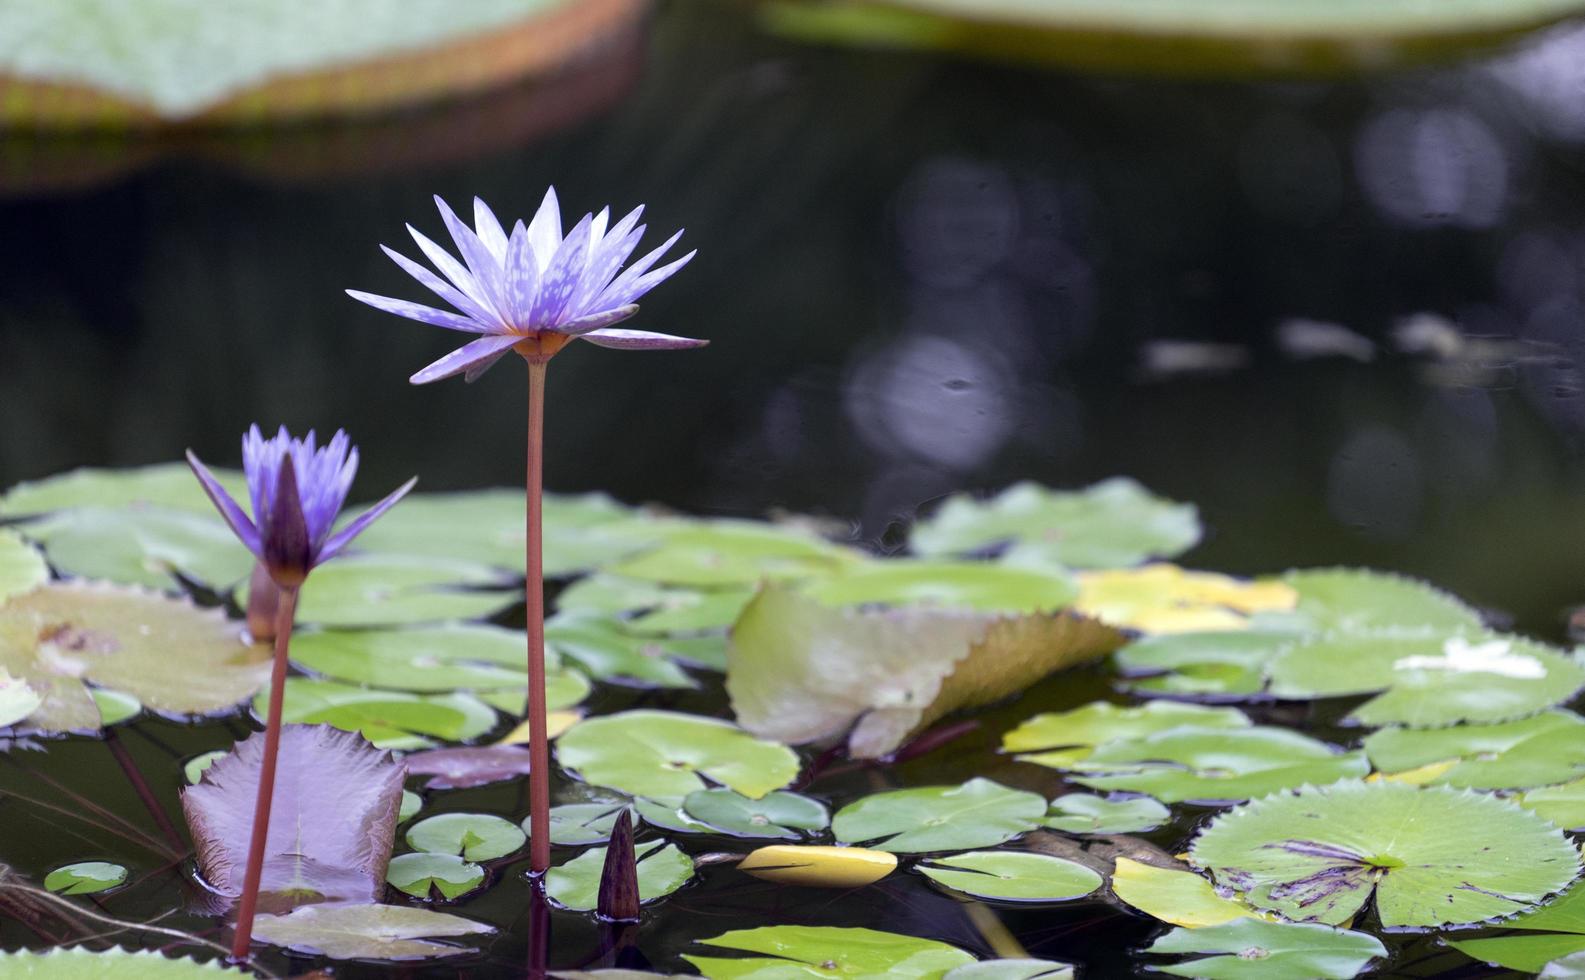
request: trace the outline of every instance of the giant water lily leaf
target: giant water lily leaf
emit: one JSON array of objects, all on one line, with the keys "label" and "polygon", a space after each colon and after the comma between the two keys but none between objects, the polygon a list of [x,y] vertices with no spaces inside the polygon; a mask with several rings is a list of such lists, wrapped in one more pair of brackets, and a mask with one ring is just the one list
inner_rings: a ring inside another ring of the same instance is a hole
[{"label": "giant water lily leaf", "polygon": [[0,975],[18,980],[80,980],[85,977],[113,976],[120,980],[242,980],[252,975],[223,965],[217,961],[202,962],[168,957],[152,951],[130,951],[117,948],[99,951],[82,948],[57,948],[42,953],[28,951],[0,952]]},{"label": "giant water lily leaf", "polygon": [[678,649],[666,639],[631,634],[619,621],[611,617],[561,614],[546,622],[546,649],[571,662],[594,679],[638,687],[693,687],[695,683],[684,670],[667,658]]},{"label": "giant water lily leaf", "polygon": [[468,947],[434,941],[436,937],[447,938],[494,933],[493,927],[453,915],[420,908],[373,904],[317,904],[298,907],[286,915],[260,915],[254,920],[254,939],[300,952],[338,959],[404,960],[454,955],[471,951]]},{"label": "giant water lily leaf", "polygon": [[781,977],[822,976],[850,976],[939,977],[948,970],[974,962],[973,955],[942,942],[868,929],[819,926],[783,925],[730,931],[714,937],[698,940],[700,944],[768,956],[733,958],[687,955],[683,958],[712,980],[739,980],[743,978],[770,980]]},{"label": "giant water lily leaf", "polygon": [[256,560],[218,516],[156,507],[138,508],[74,507],[23,525],[26,535],[42,544],[52,565],[65,575],[173,590],[178,585],[177,576],[197,581],[217,590],[226,590],[247,576]]},{"label": "giant water lily leaf", "polygon": [[[361,551],[403,554],[448,560],[464,560],[516,571],[520,576],[525,567],[526,521],[522,489],[494,489],[466,492],[409,494],[399,507],[360,535],[355,546]],[[619,559],[659,540],[664,535],[664,521],[639,519],[637,512],[600,493],[576,495],[545,494],[543,504],[543,573],[552,578],[587,571]]]},{"label": "giant water lily leaf", "polygon": [[[594,911],[598,902],[598,893],[607,851],[606,847],[595,847],[548,871],[545,877],[545,895],[555,906],[578,911]],[[668,895],[685,885],[694,875],[693,860],[674,845],[666,845],[661,841],[651,841],[636,845],[638,887],[640,902],[646,903]]]},{"label": "giant water lily leaf", "polygon": [[584,720],[563,734],[555,745],[559,762],[589,783],[677,805],[689,794],[714,782],[756,800],[788,783],[798,774],[798,757],[784,745],[756,738],[730,723],[703,717],[656,710],[634,710]]},{"label": "giant water lily leaf", "polygon": [[1031,717],[1004,735],[1001,750],[1018,754],[1019,760],[1060,768],[1087,757],[1095,747],[1111,741],[1135,739],[1182,726],[1205,728],[1247,728],[1252,724],[1246,715],[1234,708],[1214,708],[1157,701],[1138,706],[1121,706],[1105,702],[1093,702],[1068,711],[1044,713]]},{"label": "giant water lily leaf", "polygon": [[[42,514],[78,507],[120,507],[139,509],[155,507],[184,511],[210,517],[215,515],[214,506],[186,463],[176,462],[124,469],[81,468],[39,480],[17,484],[0,496],[0,516],[11,517]],[[240,471],[216,468],[210,471],[229,494],[239,499],[247,497],[246,483]]]},{"label": "giant water lily leaf", "polygon": [[1124,857],[1118,857],[1111,878],[1112,892],[1124,903],[1152,917],[1176,926],[1195,928],[1217,925],[1260,914],[1242,903],[1218,894],[1210,881],[1191,871],[1159,867]]},{"label": "giant water lily leaf", "polygon": [[1258,618],[1267,624],[1293,630],[1326,631],[1355,631],[1394,627],[1425,628],[1454,631],[1479,629],[1482,625],[1479,613],[1453,596],[1422,582],[1390,573],[1364,569],[1329,568],[1289,572],[1283,579],[1298,595],[1297,605],[1291,613],[1264,613]]},{"label": "giant water lily leaf", "polygon": [[630,578],[676,586],[708,588],[751,586],[763,580],[793,580],[832,573],[863,558],[858,552],[830,543],[797,527],[750,521],[720,520],[679,524],[671,527],[660,545],[610,567],[610,572]]},{"label": "giant water lily leaf", "polygon": [[[281,732],[261,890],[287,905],[310,899],[373,901],[380,897],[400,806],[404,768],[387,753],[374,750],[359,736],[324,726],[287,725]],[[199,867],[210,887],[223,895],[241,894],[264,747],[264,733],[255,733],[207,769],[198,783],[182,791],[182,807],[195,842]]]},{"label": "giant water lily leaf", "polygon": [[1170,817],[1170,811],[1158,801],[1147,796],[1125,797],[1104,797],[1081,793],[1068,793],[1055,798],[1044,821],[1044,826],[1070,833],[1093,834],[1137,833],[1150,830],[1165,823]]},{"label": "giant water lily leaf", "polygon": [[444,748],[413,753],[404,759],[409,776],[431,776],[425,785],[426,790],[467,788],[526,776],[530,769],[530,751],[510,745],[493,745]]},{"label": "giant water lily leaf", "polygon": [[[293,662],[315,673],[342,681],[415,691],[482,690],[526,687],[526,653],[522,631],[475,624],[451,624],[410,629],[301,631],[292,637],[291,654]],[[560,669],[553,652],[546,662],[552,673]]]},{"label": "giant water lily leaf", "polygon": [[821,831],[829,824],[830,816],[824,804],[805,796],[783,791],[772,792],[757,800],[748,798],[729,789],[716,788],[696,791],[684,798],[683,808],[689,816],[720,832],[739,837],[761,837],[797,839],[807,832]]},{"label": "giant water lily leaf", "polygon": [[268,648],[244,645],[240,629],[217,610],[199,610],[189,602],[122,587],[81,584],[52,584],[14,598],[0,608],[0,668],[24,682],[42,698],[42,704],[27,717],[27,727],[48,731],[93,731],[101,726],[101,710],[84,684],[101,685],[131,694],[151,710],[172,715],[206,715],[228,710],[251,695],[268,679]]},{"label": "giant water lily leaf", "polygon": [[790,588],[769,587],[747,607],[733,630],[726,686],[740,724],[757,733],[796,744],[832,737],[852,729],[848,742],[850,754],[864,759],[885,756],[909,736],[952,711],[990,703],[1022,690],[1053,671],[1099,658],[1121,641],[1117,632],[1067,613],[1012,615],[939,609],[836,609]]},{"label": "giant water lily leaf", "polygon": [[42,705],[43,700],[39,693],[22,680],[12,676],[4,668],[0,668],[0,728],[8,727],[25,719]]},{"label": "giant water lily leaf", "polygon": [[894,559],[858,564],[812,582],[803,589],[804,594],[827,606],[840,607],[879,605],[898,607],[927,607],[1007,614],[1049,612],[1070,605],[1079,593],[1073,578],[1058,570],[1021,569],[980,562]]},{"label": "giant water lily leaf", "polygon": [[1288,729],[1264,726],[1242,729],[1182,727],[1138,739],[1110,742],[1099,747],[1084,759],[1070,764],[1073,781],[1092,788],[1146,793],[1166,803],[1239,801],[1306,784],[1323,784],[1367,774],[1370,768],[1363,752],[1338,752],[1330,745]]},{"label": "giant water lily leaf", "polygon": [[[463,741],[482,735],[496,725],[496,712],[472,696],[464,694],[419,695],[408,692],[371,689],[292,676],[286,680],[283,718],[288,722],[332,725],[343,730],[359,732],[379,748],[402,749],[427,748],[434,740]],[[268,691],[261,691],[254,701],[254,711],[260,718],[268,715]]]},{"label": "giant water lily leaf", "polygon": [[1346,781],[1323,787],[1312,786],[1258,800],[1216,818],[1194,841],[1189,856],[1196,865],[1211,870],[1219,883],[1239,891],[1250,904],[1291,918],[1338,924],[1352,919],[1374,892],[1376,912],[1385,927],[1425,927],[1478,922],[1526,910],[1575,880],[1580,858],[1564,835],[1529,811],[1494,797],[1443,787],[1417,788],[1399,783]]},{"label": "giant water lily leaf", "polygon": [[1449,945],[1478,960],[1525,972],[1537,972],[1554,959],[1585,950],[1585,888],[1577,885],[1544,906],[1503,923],[1503,932],[1483,938],[1443,940]]},{"label": "giant water lily leaf", "polygon": [[344,557],[316,568],[302,588],[297,616],[300,623],[332,627],[391,626],[482,618],[499,611],[520,598],[495,571],[480,563],[403,555],[371,554]]},{"label": "giant water lily leaf", "polygon": [[981,898],[1020,902],[1048,902],[1069,900],[1090,894],[1102,885],[1102,878],[1098,873],[1082,864],[1042,854],[1014,851],[972,851],[930,861],[917,866],[922,874],[952,889]]},{"label": "giant water lily leaf", "polygon": [[404,893],[423,900],[437,899],[447,901],[455,900],[481,887],[488,876],[484,868],[458,855],[419,851],[396,856],[391,859],[386,870],[386,880],[391,886]]},{"label": "giant water lily leaf", "polygon": [[1368,934],[1313,924],[1270,922],[1247,918],[1197,929],[1177,929],[1159,939],[1145,951],[1154,954],[1188,954],[1202,956],[1153,968],[1171,975],[1218,980],[1349,980],[1362,972],[1372,959],[1386,956],[1387,951],[1379,940]]},{"label": "giant water lily leaf", "polygon": [[0,602],[33,589],[49,580],[50,572],[41,553],[13,530],[0,527]]},{"label": "giant water lily leaf", "polygon": [[129,872],[125,866],[107,862],[91,861],[71,864],[52,870],[44,879],[44,887],[50,891],[67,895],[95,894],[117,887],[127,880]]},{"label": "giant water lily leaf", "polygon": [[517,852],[526,841],[526,835],[517,825],[501,817],[487,814],[452,812],[429,817],[412,825],[405,833],[407,844],[417,850],[432,853],[458,855],[470,861],[489,861]]},{"label": "giant water lily leaf", "polygon": [[1585,775],[1585,720],[1568,711],[1550,711],[1533,717],[1489,725],[1466,725],[1434,729],[1385,728],[1365,738],[1363,746],[1376,769],[1393,774],[1445,762],[1427,782],[1479,789],[1524,789],[1562,783]]},{"label": "giant water lily leaf", "polygon": [[838,841],[900,853],[960,850],[997,845],[1039,826],[1046,811],[1046,801],[1037,794],[1012,789],[987,779],[977,777],[957,786],[929,786],[877,793],[843,807],[832,819],[832,830]]},{"label": "giant water lily leaf", "polygon": [[801,845],[770,845],[758,848],[743,858],[737,865],[738,870],[762,879],[784,884],[825,888],[858,888],[882,879],[897,869],[898,856],[887,851],[847,846]]},{"label": "giant water lily leaf", "polygon": [[934,515],[916,525],[909,537],[910,547],[918,554],[929,556],[975,553],[1002,548],[1004,559],[1015,564],[1084,568],[1126,567],[1153,557],[1172,558],[1196,544],[1201,534],[1196,508],[1152,495],[1134,480],[1119,477],[1106,480],[1079,491],[1053,491],[1030,482],[1016,484],[983,503],[967,495],[951,496]]},{"label": "giant water lily leaf", "polygon": [[1365,694],[1377,694],[1348,716],[1352,722],[1374,726],[1398,724],[1417,727],[1445,725],[1462,721],[1495,722],[1521,717],[1565,701],[1585,685],[1585,665],[1544,646],[1513,636],[1484,633],[1467,635],[1417,630],[1334,634],[1302,640],[1286,648],[1267,665],[1272,695],[1297,699]]},{"label": "giant water lily leaf", "polygon": [[1277,654],[1304,634],[1269,630],[1214,631],[1174,633],[1145,637],[1118,650],[1113,661],[1125,678],[1125,686],[1136,692],[1216,700],[1241,700],[1262,694],[1265,687],[1264,667]]},{"label": "giant water lily leaf", "polygon": [[1170,564],[1158,563],[1138,568],[1086,572],[1079,576],[1080,594],[1075,604],[1077,611],[1107,623],[1148,633],[1181,633],[1209,630],[1238,630],[1247,627],[1250,614],[1293,609],[1298,593],[1285,583],[1272,580],[1245,581],[1213,573],[1186,570]]}]

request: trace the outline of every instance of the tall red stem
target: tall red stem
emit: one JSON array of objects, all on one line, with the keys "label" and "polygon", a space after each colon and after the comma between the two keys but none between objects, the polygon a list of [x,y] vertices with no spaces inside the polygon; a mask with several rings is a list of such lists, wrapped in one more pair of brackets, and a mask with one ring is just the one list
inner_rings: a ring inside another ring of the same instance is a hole
[{"label": "tall red stem", "polygon": [[275,642],[264,750],[244,882],[232,947],[232,960],[245,961],[249,955],[253,923],[261,881],[270,818],[281,729],[284,689],[289,659],[289,647],[298,596],[298,587],[281,587],[275,627]]},{"label": "tall red stem", "polygon": [[526,576],[528,697],[527,710],[530,729],[529,791],[530,799],[530,865],[534,875],[543,874],[550,867],[549,790],[549,766],[544,649],[544,597],[542,551],[543,426],[547,359],[530,357],[526,481]]}]

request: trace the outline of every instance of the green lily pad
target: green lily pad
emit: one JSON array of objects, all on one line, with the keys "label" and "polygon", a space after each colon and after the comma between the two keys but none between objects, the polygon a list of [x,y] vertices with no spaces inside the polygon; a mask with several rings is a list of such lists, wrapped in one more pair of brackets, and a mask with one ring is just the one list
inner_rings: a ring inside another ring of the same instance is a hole
[{"label": "green lily pad", "polygon": [[1426,782],[1479,789],[1525,789],[1567,782],[1585,775],[1585,720],[1568,711],[1551,711],[1519,720],[1487,725],[1466,725],[1433,729],[1386,728],[1367,737],[1362,745],[1376,768],[1384,772],[1395,773],[1444,762],[1450,767]]},{"label": "green lily pad", "polygon": [[1074,980],[1074,970],[1071,965],[1047,960],[1021,958],[987,960],[954,968],[943,975],[942,980]]},{"label": "green lily pad", "polygon": [[520,600],[517,591],[503,591],[506,585],[497,572],[487,566],[472,562],[402,555],[372,554],[342,557],[316,568],[301,589],[297,622],[328,627],[392,626],[484,618]]},{"label": "green lily pad", "polygon": [[[614,824],[620,815],[629,805],[624,802],[593,802],[557,805],[550,809],[550,836],[553,845],[572,846],[602,843],[610,838]],[[525,832],[530,831],[530,818],[526,818],[520,823]]]},{"label": "green lily pad", "polygon": [[686,960],[711,980],[769,980],[806,976],[885,976],[927,978],[940,977],[948,970],[975,962],[971,954],[942,942],[868,929],[821,926],[783,925],[729,931],[713,938],[697,940],[698,944],[770,956],[735,958],[683,955]]},{"label": "green lily pad", "polygon": [[404,835],[408,845],[418,851],[459,856],[474,862],[490,861],[516,852],[526,842],[526,835],[517,825],[501,817],[487,814],[452,812],[429,817],[411,826]]},{"label": "green lily pad", "polygon": [[486,689],[525,687],[526,679],[525,643],[522,632],[483,625],[455,624],[415,629],[350,631],[334,630],[300,632],[292,637],[291,655],[293,662],[312,672],[346,682],[417,691],[443,691],[461,688]]},{"label": "green lily pad", "polygon": [[1418,727],[1447,725],[1463,721],[1497,722],[1532,714],[1571,698],[1585,683],[1585,665],[1546,647],[1514,636],[1394,630],[1330,635],[1303,640],[1287,648],[1267,665],[1273,696],[1298,699],[1368,694],[1377,695],[1349,715],[1351,722],[1374,726],[1397,724]]},{"label": "green lily pad", "polygon": [[830,815],[824,804],[799,794],[781,791],[772,792],[757,800],[750,799],[729,789],[718,788],[694,791],[683,800],[683,808],[688,814],[717,831],[738,837],[796,839],[808,832],[822,831],[829,823]]},{"label": "green lily pad", "polygon": [[423,798],[418,794],[405,788],[402,792],[397,822],[402,823],[417,815],[423,809]]},{"label": "green lily pad", "polygon": [[864,563],[812,582],[803,589],[804,594],[827,606],[842,607],[866,605],[917,606],[972,610],[981,612],[1032,613],[1056,610],[1072,604],[1079,590],[1072,578],[1063,572],[1014,568],[981,562],[894,559]]},{"label": "green lily pad", "polygon": [[1239,699],[1261,694],[1265,688],[1264,667],[1269,660],[1299,636],[1295,633],[1250,630],[1170,633],[1146,637],[1124,647],[1114,654],[1114,662],[1125,677],[1125,686],[1134,692],[1186,697]]},{"label": "green lily pad", "polygon": [[1516,797],[1516,802],[1557,826],[1569,830],[1585,829],[1585,777],[1562,785],[1542,787],[1530,790]]},{"label": "green lily pad", "polygon": [[1448,945],[1478,960],[1529,973],[1537,972],[1553,960],[1585,950],[1585,888],[1576,885],[1544,906],[1505,922],[1500,933],[1485,938],[1467,939],[1443,939]]},{"label": "green lily pad", "polygon": [[1093,870],[1078,863],[1037,853],[1013,851],[973,851],[949,857],[934,859],[917,866],[922,874],[952,889],[981,898],[1021,902],[1046,902],[1070,900],[1088,895],[1100,887],[1103,879]]},{"label": "green lily pad", "polygon": [[1117,857],[1111,879],[1112,893],[1125,904],[1161,921],[1188,928],[1216,925],[1260,914],[1242,903],[1218,894],[1210,881],[1193,871],[1160,867],[1124,857]]},{"label": "green lily pad", "polygon": [[25,533],[43,546],[51,564],[65,575],[168,590],[178,588],[178,575],[223,592],[248,576],[256,560],[216,514],[205,515],[161,508],[77,507],[60,511],[24,525]]},{"label": "green lily pad", "polygon": [[1158,801],[1147,796],[1125,797],[1105,797],[1082,793],[1068,793],[1054,799],[1044,822],[1045,826],[1070,833],[1087,834],[1130,834],[1151,830],[1164,824],[1170,817],[1170,811]]},{"label": "green lily pad", "polygon": [[105,688],[96,687],[90,689],[89,693],[100,713],[101,726],[108,727],[135,718],[143,712],[143,705],[138,699],[126,693]]},{"label": "green lily pad", "polygon": [[1162,972],[1179,976],[1223,980],[1349,980],[1363,971],[1372,959],[1388,955],[1380,940],[1367,934],[1320,925],[1271,922],[1246,918],[1223,924],[1194,929],[1175,929],[1146,949],[1147,954],[1189,954],[1203,957],[1153,967]]},{"label": "green lily pad", "polygon": [[[0,497],[0,516],[13,517],[42,514],[78,507],[125,507],[134,509],[154,507],[184,511],[210,517],[215,515],[215,509],[187,463],[177,462],[124,469],[81,468],[39,480],[17,484]],[[248,495],[242,471],[215,468],[210,471],[227,491],[240,500]]]},{"label": "green lily pad", "polygon": [[1106,743],[1070,766],[1073,782],[1097,789],[1145,793],[1167,803],[1239,801],[1306,784],[1327,784],[1343,778],[1364,776],[1371,770],[1363,752],[1337,752],[1328,744],[1288,729],[1261,726],[1244,729],[1181,727],[1138,739]]},{"label": "green lily pad", "polygon": [[638,817],[651,826],[667,831],[678,833],[705,834],[715,834],[718,830],[694,818],[676,801],[660,802],[644,799],[635,799],[632,804],[633,810]]},{"label": "green lily pad", "polygon": [[386,877],[388,883],[402,892],[420,899],[430,899],[436,894],[447,900],[454,900],[480,887],[488,876],[481,866],[456,855],[419,851],[393,857],[389,864]]},{"label": "green lily pad", "polygon": [[1211,870],[1219,883],[1243,893],[1247,903],[1292,918],[1338,924],[1353,918],[1374,892],[1377,913],[1384,927],[1425,927],[1474,923],[1527,910],[1568,885],[1579,872],[1579,856],[1565,837],[1545,821],[1505,800],[1444,787],[1417,788],[1399,783],[1346,781],[1329,786],[1309,787],[1255,801],[1216,818],[1194,841],[1189,856],[1196,865]]},{"label": "green lily pad", "polygon": [[[606,847],[595,847],[548,871],[545,877],[545,895],[554,906],[577,911],[591,911],[597,907],[599,886],[606,857]],[[693,860],[674,845],[663,845],[664,841],[651,841],[636,845],[634,850],[638,859],[637,874],[640,902],[647,903],[675,892],[694,876]]]},{"label": "green lily pad", "polygon": [[708,588],[753,585],[761,581],[793,580],[828,574],[863,558],[860,554],[825,541],[800,529],[751,521],[723,520],[674,525],[659,546],[609,567],[608,571],[625,577],[669,585]]},{"label": "green lily pad", "polygon": [[915,525],[908,542],[916,553],[927,556],[965,554],[1002,548],[1002,558],[1011,564],[1041,567],[1105,568],[1131,566],[1153,557],[1172,558],[1194,546],[1201,534],[1196,508],[1152,495],[1136,481],[1122,477],[1109,479],[1078,491],[1054,491],[1029,482],[1018,483],[983,503],[965,494],[950,497],[933,516]]},{"label": "green lily pad", "polygon": [[42,953],[28,951],[0,952],[0,975],[19,980],[80,980],[85,977],[115,977],[119,980],[241,980],[252,975],[223,965],[217,961],[202,962],[168,957],[152,951],[130,951],[117,948],[99,951],[82,948],[57,948]]},{"label": "green lily pad", "polygon": [[627,631],[620,622],[610,617],[560,614],[546,622],[546,649],[570,661],[594,679],[638,687],[693,687],[697,684],[686,672],[667,657],[676,650],[671,641],[661,638],[637,636]]},{"label": "green lily pad", "polygon": [[557,610],[575,613],[632,616],[623,623],[628,631],[644,635],[659,635],[721,629],[731,626],[754,593],[754,589],[737,587],[711,590],[666,587],[649,581],[597,573],[574,582],[557,595]]},{"label": "green lily pad", "polygon": [[1063,769],[1088,756],[1095,747],[1111,741],[1133,739],[1183,726],[1202,728],[1248,728],[1251,723],[1246,715],[1234,708],[1216,708],[1154,700],[1138,706],[1120,706],[1105,702],[1094,702],[1063,712],[1045,713],[1031,717],[1003,736],[1002,752],[1019,753],[1018,760]]},{"label": "green lily pad", "polygon": [[229,754],[227,750],[216,750],[199,755],[187,761],[183,767],[184,778],[187,784],[196,785],[201,779],[204,772],[217,761]]},{"label": "green lily pad", "polygon": [[94,861],[71,864],[56,869],[47,874],[43,883],[45,888],[52,892],[68,895],[92,894],[106,891],[119,886],[127,880],[129,873],[127,868],[118,864]]},{"label": "green lily pad", "polygon": [[493,927],[453,915],[407,906],[356,904],[320,904],[300,906],[287,915],[257,915],[254,925],[254,937],[259,941],[303,953],[339,959],[402,960],[453,955],[469,952],[471,948],[433,941],[433,937],[446,938],[494,933]]},{"label": "green lily pad", "polygon": [[1452,595],[1420,581],[1390,573],[1364,569],[1332,568],[1289,572],[1283,580],[1299,594],[1297,605],[1292,612],[1259,614],[1256,618],[1259,624],[1293,630],[1347,632],[1399,627],[1455,631],[1479,630],[1483,626],[1479,613]]},{"label": "green lily pad", "polygon": [[706,779],[757,799],[790,782],[799,773],[797,756],[784,745],[755,738],[732,724],[714,719],[665,711],[635,710],[585,720],[572,727],[556,741],[558,762],[592,784],[678,805],[689,793],[706,787]]},{"label": "green lily pad", "polygon": [[840,809],[832,819],[832,831],[839,842],[899,853],[962,850],[998,845],[1041,825],[1048,804],[1039,794],[1011,789],[988,779],[975,778],[956,786],[930,786],[884,792],[865,797]]},{"label": "green lily pad", "polygon": [[[413,749],[431,746],[434,740],[464,741],[481,736],[496,725],[496,713],[474,697],[465,694],[419,695],[407,692],[370,689],[300,677],[287,678],[282,718],[288,723],[329,724],[344,730],[359,732],[378,748]],[[259,718],[268,712],[268,691],[261,691],[252,705]]]},{"label": "green lily pad", "polygon": [[12,599],[0,607],[0,668],[29,685],[44,701],[26,719],[28,728],[46,731],[95,731],[103,724],[100,709],[85,682],[127,693],[155,712],[173,715],[210,715],[228,711],[254,693],[269,678],[268,648],[244,645],[240,629],[217,610],[201,610],[186,601],[110,585],[51,584]]},{"label": "green lily pad", "polygon": [[13,530],[0,527],[0,602],[33,589],[49,580],[50,572],[42,554]]},{"label": "green lily pad", "polygon": [[44,699],[23,680],[13,677],[4,668],[0,668],[0,728],[8,727],[25,719],[42,705]]}]

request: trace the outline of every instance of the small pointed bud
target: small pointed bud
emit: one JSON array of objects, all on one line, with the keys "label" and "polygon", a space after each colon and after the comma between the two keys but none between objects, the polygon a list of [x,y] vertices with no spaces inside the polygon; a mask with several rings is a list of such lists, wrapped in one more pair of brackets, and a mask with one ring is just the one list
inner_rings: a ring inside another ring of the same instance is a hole
[{"label": "small pointed bud", "polygon": [[273,504],[263,532],[263,556],[271,576],[281,588],[293,588],[301,585],[311,567],[313,555],[309,533],[301,502],[293,458],[287,453],[281,461]]},{"label": "small pointed bud", "polygon": [[624,808],[614,825],[608,845],[598,893],[597,913],[607,921],[626,922],[638,921],[640,917],[640,899],[630,810]]},{"label": "small pointed bud", "polygon": [[249,635],[255,643],[271,643],[275,638],[277,613],[280,602],[280,591],[264,563],[256,562],[249,581],[246,620]]}]

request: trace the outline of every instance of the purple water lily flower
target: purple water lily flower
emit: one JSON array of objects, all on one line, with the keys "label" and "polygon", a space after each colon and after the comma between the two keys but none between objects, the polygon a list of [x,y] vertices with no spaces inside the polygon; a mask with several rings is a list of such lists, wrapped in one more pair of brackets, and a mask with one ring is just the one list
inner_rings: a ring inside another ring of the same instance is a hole
[{"label": "purple water lily flower", "polygon": [[459,311],[453,312],[355,290],[346,290],[354,298],[381,310],[452,330],[483,335],[411,376],[411,383],[422,384],[461,374],[471,382],[513,348],[527,358],[548,358],[573,338],[617,349],[677,349],[703,346],[707,341],[644,331],[612,328],[638,311],[636,301],[687,263],[696,253],[692,251],[665,265],[652,269],[681,236],[680,230],[659,247],[622,269],[646,229],[639,222],[642,205],[610,226],[609,208],[585,216],[564,237],[556,193],[551,187],[531,223],[516,222],[509,237],[484,201],[474,198],[474,227],[470,229],[438,195],[435,200],[463,262],[409,225],[410,235],[444,277],[388,247],[381,247],[400,267]]},{"label": "purple water lily flower", "polygon": [[327,444],[318,448],[313,430],[303,439],[293,439],[283,425],[273,439],[265,440],[256,424],[243,436],[243,464],[252,506],[252,520],[189,449],[187,460],[213,503],[244,545],[263,562],[279,585],[296,587],[313,567],[334,557],[371,523],[404,496],[417,481],[413,478],[333,535],[332,528],[349,491],[358,466],[358,452],[343,431],[338,430]]}]

